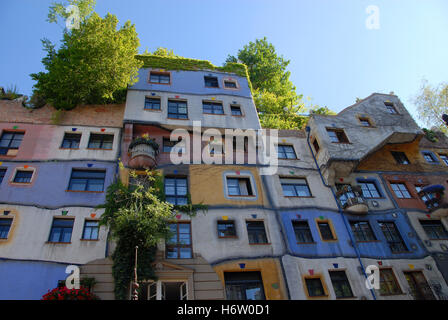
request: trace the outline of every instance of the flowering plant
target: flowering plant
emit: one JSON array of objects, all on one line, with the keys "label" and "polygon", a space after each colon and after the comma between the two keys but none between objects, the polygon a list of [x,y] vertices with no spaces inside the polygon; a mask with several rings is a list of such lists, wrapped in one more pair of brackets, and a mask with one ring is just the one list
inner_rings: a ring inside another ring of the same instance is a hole
[{"label": "flowering plant", "polygon": [[95,295],[90,292],[88,288],[81,286],[80,289],[69,289],[65,287],[58,287],[50,291],[44,295],[41,300],[98,300],[99,298]]}]

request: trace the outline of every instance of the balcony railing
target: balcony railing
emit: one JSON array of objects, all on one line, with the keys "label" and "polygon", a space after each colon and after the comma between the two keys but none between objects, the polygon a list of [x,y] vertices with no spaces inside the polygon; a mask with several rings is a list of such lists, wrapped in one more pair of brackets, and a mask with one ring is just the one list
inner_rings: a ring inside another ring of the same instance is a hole
[{"label": "balcony railing", "polygon": [[342,208],[347,211],[354,213],[366,213],[368,210],[368,206],[364,198],[363,199],[361,188],[358,186],[353,186],[345,185],[336,193],[339,202]]},{"label": "balcony railing", "polygon": [[422,189],[418,194],[421,199],[425,204],[430,213],[434,216],[440,217],[444,216],[448,216],[448,202],[444,198],[445,187],[441,185],[431,185]]}]

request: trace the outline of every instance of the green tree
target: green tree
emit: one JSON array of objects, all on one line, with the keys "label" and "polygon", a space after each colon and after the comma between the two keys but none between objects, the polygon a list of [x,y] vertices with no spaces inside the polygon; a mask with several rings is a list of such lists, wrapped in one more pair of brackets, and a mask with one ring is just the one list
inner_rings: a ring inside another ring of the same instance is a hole
[{"label": "green tree", "polygon": [[[143,63],[135,58],[140,43],[134,26],[128,21],[117,30],[118,20],[116,16],[109,13],[103,18],[93,12],[94,0],[70,0],[69,4],[77,5],[80,9],[81,20],[79,29],[64,30],[60,48],[56,50],[55,45],[46,39],[42,40],[44,49],[47,53],[42,62],[47,71],[31,74],[32,79],[36,81],[33,94],[38,95],[57,109],[71,109],[80,104],[93,104],[114,103],[124,101],[127,86],[135,83],[138,79],[138,71]],[[58,17],[66,17],[65,8],[60,2],[51,6],[47,21],[56,22]]]},{"label": "green tree", "polygon": [[421,120],[429,127],[438,129],[446,134],[448,133],[448,129],[442,118],[442,114],[448,114],[448,83],[442,83],[434,87],[428,84],[427,80],[423,80],[420,92],[414,99],[414,102],[417,107],[418,117]]},{"label": "green tree", "polygon": [[296,88],[289,79],[290,73],[287,69],[290,61],[277,54],[273,45],[265,37],[262,39],[258,39],[254,42],[250,42],[241,49],[236,56],[229,55],[225,62],[240,62],[247,65],[253,89],[253,94],[262,127],[268,128],[287,129],[301,129],[307,121],[307,117],[302,115],[307,108],[305,104],[305,100],[303,96],[296,93]]}]

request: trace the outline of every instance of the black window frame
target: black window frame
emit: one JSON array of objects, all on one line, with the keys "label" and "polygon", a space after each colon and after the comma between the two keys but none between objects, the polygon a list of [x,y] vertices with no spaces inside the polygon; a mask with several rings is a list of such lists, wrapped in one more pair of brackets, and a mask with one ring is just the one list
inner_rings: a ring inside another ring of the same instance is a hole
[{"label": "black window frame", "polygon": [[[336,128],[326,128],[326,130],[330,139],[330,142],[333,143],[345,144],[349,144],[350,142],[346,134],[344,129]],[[333,133],[334,135],[330,134]]]},{"label": "black window frame", "polygon": [[365,220],[359,221],[355,221],[353,220],[349,222],[350,224],[351,230],[356,242],[364,242],[377,241],[377,239],[369,221]]},{"label": "black window frame", "polygon": [[395,222],[391,221],[378,221],[378,224],[390,249],[392,253],[396,254],[397,253],[405,253],[409,252],[409,250],[405,243],[403,238]]},{"label": "black window frame", "polygon": [[[278,144],[277,147],[277,153],[278,159],[287,160],[298,160],[297,155],[295,151],[295,149],[293,145],[283,144]],[[291,154],[295,157],[288,157],[288,155],[292,155]]]},{"label": "black window frame", "polygon": [[[97,220],[86,219],[84,222],[84,224],[82,236],[81,240],[98,240],[99,238],[99,231],[100,227],[99,225],[99,221]],[[92,237],[92,234],[95,229],[96,231],[96,237]],[[97,225],[92,226],[87,224],[94,223]],[[86,237],[87,233],[88,229],[89,231],[89,237]]]},{"label": "black window frame", "polygon": [[[155,110],[160,111],[161,109],[161,98],[159,97],[145,96],[144,109],[145,110]],[[159,107],[154,107],[156,105]]]},{"label": "black window frame", "polygon": [[[71,239],[73,234],[73,228],[75,219],[73,218],[53,218],[53,219],[48,240],[48,242],[53,243],[71,243]],[[58,241],[53,241],[57,239],[53,239],[53,233],[54,235],[56,229],[61,229],[61,231],[59,235]],[[64,236],[67,232],[70,236],[69,237],[69,241],[61,241],[64,240]],[[70,221],[72,225],[66,225],[62,223],[63,220],[65,222]],[[57,222],[61,222],[61,224],[57,225],[56,224]]]},{"label": "black window frame", "polygon": [[[0,218],[0,239],[8,239],[10,230],[13,223],[13,218],[2,218],[4,217]],[[6,224],[5,222],[6,220]]]},{"label": "black window frame", "polygon": [[[219,84],[218,77],[214,76],[204,76],[204,84],[206,88],[219,88]],[[210,85],[211,84],[213,85]]]},{"label": "black window frame", "polygon": [[[231,89],[238,89],[238,86],[236,81],[234,80],[224,80],[224,88]],[[226,84],[230,84],[231,82],[232,86],[229,86]]]},{"label": "black window frame", "polygon": [[[234,105],[230,105],[231,111],[232,116],[243,116],[242,110],[240,105],[232,104]],[[237,109],[238,111],[238,112],[236,111]]]},{"label": "black window frame", "polygon": [[[218,238],[236,238],[237,236],[236,229],[236,225],[234,220],[218,220],[217,223],[217,228]],[[224,226],[224,229],[220,229],[220,226]],[[231,226],[229,227],[231,228],[227,227],[226,226]]]},{"label": "black window frame", "polygon": [[246,228],[248,236],[248,240],[249,244],[269,244],[265,225],[264,220],[246,220]]},{"label": "black window frame", "polygon": [[[176,238],[176,242],[171,242],[172,238],[166,240],[165,249],[165,253],[166,259],[193,259],[192,232],[191,223],[183,221],[184,222],[174,222],[169,224],[170,231],[174,225],[176,228],[176,234],[174,235]],[[188,239],[188,243],[184,243],[180,241],[181,235],[185,235],[185,233],[189,235]],[[188,233],[180,232],[180,225],[188,225]],[[189,255],[188,257],[181,257],[181,249],[188,249]],[[176,249],[176,257],[169,256],[169,249]]]},{"label": "black window frame", "polygon": [[[188,105],[187,101],[181,100],[175,100],[169,99],[168,102],[168,118],[186,120],[184,119],[188,119]],[[183,112],[179,112],[179,110],[185,108],[185,113]],[[172,111],[175,110],[175,112]]]},{"label": "black window frame", "polygon": [[439,154],[440,159],[441,159],[446,166],[448,166],[448,155],[446,154]]},{"label": "black window frame", "polygon": [[[448,232],[441,220],[419,220],[420,223],[425,233],[431,241],[432,240],[447,240],[448,238]],[[432,236],[434,235],[438,235],[436,237]]]},{"label": "black window frame", "polygon": [[[282,188],[283,196],[286,197],[298,197],[296,198],[305,197],[312,197],[311,189],[310,188],[308,182],[306,178],[299,177],[295,178],[287,177],[280,177],[280,183]],[[293,188],[288,191],[294,191],[294,195],[285,195],[285,187],[291,187]],[[303,183],[299,183],[297,180],[302,180],[305,182]],[[304,195],[300,194],[304,191],[306,191]],[[295,182],[292,180],[296,180]],[[287,181],[290,180],[290,182]]]},{"label": "black window frame", "polygon": [[[248,177],[235,177],[231,176],[233,177],[226,177],[227,191],[228,196],[231,197],[248,197],[255,196],[255,193],[253,188],[251,179]],[[246,194],[242,194],[242,190],[240,185],[241,181],[246,183],[247,195]],[[234,188],[238,187],[238,193],[236,194],[232,194],[234,193],[229,190],[236,189]],[[237,181],[237,185],[235,186],[230,184],[229,182],[234,182],[232,181]]]},{"label": "black window frame", "polygon": [[405,183],[401,182],[389,182],[390,185],[392,190],[397,198],[400,199],[411,199],[413,198],[410,192]]},{"label": "black window frame", "polygon": [[[260,271],[248,271],[244,272],[224,272],[224,280],[226,295],[227,300],[240,300],[231,295],[234,291],[239,291],[239,295],[241,298],[241,300],[248,300],[247,291],[249,289],[258,288],[260,293],[261,293],[258,298],[261,300],[265,300],[265,295],[263,282],[262,275]],[[231,290],[234,286],[238,290]]]},{"label": "black window frame", "polygon": [[[358,181],[358,185],[361,187],[362,197],[366,199],[378,199],[383,198],[381,191],[376,182],[372,180],[364,180],[362,181]],[[375,192],[379,195],[377,196],[374,195],[373,192]],[[371,186],[375,187],[372,190]]]},{"label": "black window frame", "polygon": [[[16,131],[12,131],[4,130],[3,132],[2,130],[2,134],[0,137],[0,156],[6,156],[10,149],[11,150],[17,150],[19,149],[24,137],[25,133],[26,132],[20,131],[21,132]],[[11,138],[5,139],[5,135],[12,135]],[[4,146],[1,145],[4,144],[4,141],[10,141]]]},{"label": "black window frame", "polygon": [[34,170],[29,170],[18,169],[15,173],[12,182],[15,183],[27,184],[31,183],[33,178]]},{"label": "black window frame", "polygon": [[0,168],[0,184],[1,184],[5,176],[6,176],[7,168]]},{"label": "black window frame", "polygon": [[[305,277],[304,279],[307,292],[307,293],[310,298],[327,296],[323,282],[321,277]],[[317,294],[319,293],[313,290],[320,289],[322,294]],[[320,284],[317,287],[316,284]]]},{"label": "black window frame", "polygon": [[322,241],[332,241],[337,240],[337,237],[333,229],[330,221],[328,220],[323,220],[321,221],[316,221],[317,223],[317,225]]},{"label": "black window frame", "polygon": [[384,104],[386,108],[387,111],[391,114],[399,114],[396,108],[394,103],[386,101],[385,100]]},{"label": "black window frame", "polygon": [[293,230],[295,235],[296,241],[298,244],[305,243],[315,243],[310,227],[310,226],[307,220],[293,220],[291,221]]},{"label": "black window frame", "polygon": [[391,151],[391,153],[393,157],[397,163],[397,164],[406,165],[411,164],[411,163],[407,157],[405,153],[406,152],[398,151]]},{"label": "black window frame", "polygon": [[[224,111],[223,104],[222,102],[216,102],[204,101],[202,102],[203,110],[203,114],[223,115],[225,115]],[[208,111],[206,113],[206,109],[210,111]]]},{"label": "black window frame", "polygon": [[[184,205],[188,204],[188,192],[189,188],[188,179],[186,176],[166,176],[164,179],[164,185],[165,197],[166,201],[174,205]],[[171,180],[174,181],[174,194],[170,193],[168,193],[167,189],[168,185],[167,182],[170,182]],[[178,185],[180,181],[185,182],[185,190],[186,188],[185,194],[179,193],[178,193],[181,188],[184,187],[182,182],[182,185]],[[173,200],[175,201],[170,201]]]},{"label": "black window frame", "polygon": [[[106,150],[111,150],[113,149],[114,137],[115,139],[114,134],[93,133],[90,133],[89,138],[88,146],[87,149],[92,149],[97,150],[95,149]],[[99,146],[97,147],[92,146],[92,144],[97,143],[98,143],[99,140]],[[105,145],[110,143],[110,148],[105,148]]]},{"label": "black window frame", "polygon": [[80,142],[82,135],[83,134],[70,132],[65,132],[64,135],[61,145],[60,149],[79,149]]},{"label": "black window frame", "polygon": [[[171,83],[171,74],[170,72],[154,71],[150,71],[149,79],[149,83],[156,84],[170,85]],[[165,79],[168,78],[168,82],[162,81],[162,79]]]},{"label": "black window frame", "polygon": [[330,270],[328,271],[330,278],[335,293],[336,299],[338,299],[353,298],[354,296],[351,286],[346,273],[345,270]]},{"label": "black window frame", "polygon": [[[72,169],[68,186],[67,190],[69,191],[80,192],[104,192],[104,187],[106,175],[106,170],[98,170],[78,169]],[[84,190],[77,190],[73,189],[73,181],[77,179],[78,180],[86,180]],[[92,180],[102,180],[102,186],[101,191],[99,190],[90,190],[89,186],[92,185],[99,185],[99,183],[97,183],[91,184]],[[96,177],[88,176],[88,173],[93,173],[102,174],[102,178],[100,177]],[[74,176],[79,174],[80,176],[76,177]],[[84,176],[81,174],[82,173],[87,174]]]}]

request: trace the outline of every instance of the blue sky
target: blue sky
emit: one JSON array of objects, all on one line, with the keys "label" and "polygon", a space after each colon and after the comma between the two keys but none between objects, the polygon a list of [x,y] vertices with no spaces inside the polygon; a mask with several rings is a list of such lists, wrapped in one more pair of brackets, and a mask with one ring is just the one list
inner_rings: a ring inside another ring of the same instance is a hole
[{"label": "blue sky", "polygon": [[[326,106],[335,111],[339,111],[355,102],[356,97],[364,98],[374,92],[388,93],[393,90],[415,117],[415,108],[410,99],[418,93],[423,77],[434,85],[448,80],[448,1],[442,0],[225,0],[97,0],[96,10],[102,17],[108,12],[116,14],[122,24],[128,19],[136,25],[141,44],[140,51],[153,50],[160,46],[167,47],[182,56],[209,60],[216,65],[221,65],[229,54],[234,54],[248,42],[266,36],[274,45],[278,53],[290,60],[291,79],[297,88],[297,92],[311,97],[314,104]],[[62,26],[45,22],[51,0],[0,0],[0,22],[1,38],[0,61],[0,86],[8,87],[15,84],[25,94],[31,94],[33,83],[28,74],[43,70],[41,60],[44,55],[40,40],[45,37],[57,43],[61,38]],[[370,4],[379,7],[380,29],[368,30],[364,24],[369,15],[365,10]]]}]

